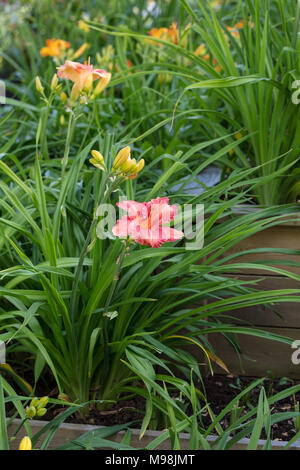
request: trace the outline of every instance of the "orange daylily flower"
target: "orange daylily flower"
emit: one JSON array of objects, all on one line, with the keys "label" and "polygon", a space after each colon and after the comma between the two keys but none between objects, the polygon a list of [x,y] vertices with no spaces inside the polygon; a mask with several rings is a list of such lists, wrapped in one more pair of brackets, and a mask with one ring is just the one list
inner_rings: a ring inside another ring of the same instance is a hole
[{"label": "orange daylily flower", "polygon": [[[133,63],[128,59],[126,61],[127,68],[129,69],[133,67]],[[120,71],[118,66],[119,65],[115,64],[115,71],[119,73],[123,72],[121,71]],[[129,74],[132,74],[132,72],[129,72]],[[137,71],[139,71],[138,69]]]},{"label": "orange daylily flower", "polygon": [[[152,28],[149,32],[148,34],[153,37],[159,39],[170,42],[173,42],[174,44],[178,44],[179,40],[178,31],[176,22],[172,22],[172,24],[170,28],[164,28],[166,27],[158,28]],[[163,45],[154,41],[150,41],[158,46],[162,46]]]},{"label": "orange daylily flower", "polygon": [[232,36],[238,39],[240,36],[240,34],[237,28],[228,26],[225,28],[230,32]]},{"label": "orange daylily flower", "polygon": [[47,39],[46,42],[46,46],[40,49],[40,53],[42,57],[48,57],[46,56],[57,57],[61,57],[63,53],[66,49],[70,48],[70,43],[61,39],[57,39],[53,38],[51,39]]},{"label": "orange daylily flower", "polygon": [[[206,47],[204,43],[203,43],[195,50],[194,54],[197,56],[201,56],[205,61],[209,61],[210,59],[210,55],[207,51]],[[212,64],[217,72],[220,72],[222,69],[221,65],[219,64],[215,58],[212,59]]]},{"label": "orange daylily flower", "polygon": [[201,56],[204,60],[208,61],[210,58],[210,54],[207,53],[207,51],[206,47],[204,43],[203,43],[195,50],[194,54],[197,56]]},{"label": "orange daylily flower", "polygon": [[[239,29],[243,29],[245,27],[245,23],[244,19],[242,19],[232,27],[228,26],[226,26],[226,28],[235,38],[239,39],[240,35]],[[250,21],[248,21],[248,25],[251,29],[252,28],[254,27],[254,23]]]},{"label": "orange daylily flower", "polygon": [[220,64],[219,65],[216,59],[214,58],[212,61],[212,65],[214,66],[214,70],[217,72],[219,72],[223,69],[222,68]]},{"label": "orange daylily flower", "polygon": [[[243,136],[244,135],[240,132],[237,132],[234,136],[235,139],[238,140],[242,138]],[[229,154],[230,156],[234,154],[234,152],[231,148],[231,150],[229,150]]]},{"label": "orange daylily flower", "polygon": [[111,79],[111,74],[102,69],[94,69],[92,65],[88,64],[82,64],[78,62],[74,62],[69,60],[66,60],[65,64],[57,68],[58,70],[58,76],[61,78],[70,80],[74,83],[71,94],[71,99],[76,99],[84,88],[87,88],[91,90],[93,81],[101,79],[104,84],[101,88],[101,92]]},{"label": "orange daylily flower", "polygon": [[[235,27],[233,28],[239,29],[243,29],[245,26],[245,22],[243,18],[242,20],[241,20],[233,26]],[[252,28],[254,27],[254,23],[250,21],[248,21],[248,25],[251,29]]]},{"label": "orange daylily flower", "polygon": [[201,55],[202,57],[206,52],[206,48],[204,43],[202,43],[202,45],[201,43],[195,51],[194,54],[197,56]]}]

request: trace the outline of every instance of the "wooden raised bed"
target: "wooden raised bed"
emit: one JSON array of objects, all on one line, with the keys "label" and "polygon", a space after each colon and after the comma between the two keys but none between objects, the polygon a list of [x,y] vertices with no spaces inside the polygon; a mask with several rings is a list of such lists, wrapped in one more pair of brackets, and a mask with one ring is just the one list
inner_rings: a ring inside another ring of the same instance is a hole
[{"label": "wooden raised bed", "polygon": [[[239,335],[239,343],[243,354],[242,361],[225,338],[221,335],[209,336],[217,355],[224,361],[231,372],[237,375],[260,376],[265,376],[267,371],[271,371],[277,377],[286,377],[300,379],[300,365],[292,364],[291,355],[296,350],[285,344],[244,335]],[[283,303],[268,307],[261,305],[233,311],[227,313],[236,319],[236,324],[241,324],[241,320],[261,329],[300,341],[300,304],[296,302]],[[288,222],[266,229],[248,238],[235,246],[229,253],[237,253],[258,248],[283,248],[300,250],[300,212],[297,221]],[[300,289],[300,282],[278,275],[273,275],[269,272],[259,268],[254,270],[248,270],[232,273],[232,277],[247,280],[265,278],[256,285],[263,290],[272,290],[289,288],[294,289]],[[252,262],[268,260],[277,260],[281,263],[274,266],[287,270],[300,275],[300,267],[285,265],[286,260],[300,262],[300,256],[285,255],[277,253],[262,253],[260,254],[247,254],[236,258],[231,262]],[[223,371],[218,369],[218,373]]]},{"label": "wooden raised bed", "polygon": [[[73,424],[63,423],[57,431],[50,444],[48,449],[52,450],[62,445],[71,440],[78,438],[81,434],[101,428],[104,426],[97,426],[77,424]],[[151,441],[160,435],[161,431],[146,431],[141,441],[139,438],[140,431],[133,428],[132,433],[131,446],[137,449],[141,449],[148,445]],[[190,436],[186,433],[180,433],[180,441],[181,449],[190,451],[189,446]],[[229,450],[246,450],[250,440],[245,438],[241,440]],[[11,450],[17,450],[22,437],[26,434],[23,427],[18,434],[11,447]],[[34,434],[48,422],[45,421],[35,420],[37,421],[31,421],[31,427]],[[9,435],[11,436],[17,429],[21,423],[21,419],[15,419],[9,427]],[[281,450],[287,443],[283,441],[272,441],[272,446],[273,450]],[[170,442],[166,439],[156,450],[166,451],[170,450]],[[124,435],[124,430],[112,436],[109,439],[115,442],[120,442]],[[290,450],[300,450],[300,440],[299,440],[290,446]],[[258,449],[262,449],[265,443],[265,440],[260,440]],[[215,436],[208,436],[207,441],[210,443],[215,440]]]}]

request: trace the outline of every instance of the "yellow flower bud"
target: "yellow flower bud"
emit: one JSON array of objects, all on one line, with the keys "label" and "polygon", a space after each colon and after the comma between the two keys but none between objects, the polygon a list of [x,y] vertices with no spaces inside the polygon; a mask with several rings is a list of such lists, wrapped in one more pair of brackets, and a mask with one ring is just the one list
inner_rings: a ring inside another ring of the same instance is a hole
[{"label": "yellow flower bud", "polygon": [[[242,133],[239,132],[235,134],[234,137],[237,141],[238,140],[242,138],[243,137]],[[234,152],[231,148],[231,150],[229,150],[229,154],[230,156],[234,154]]]},{"label": "yellow flower bud", "polygon": [[126,179],[135,179],[140,171],[143,169],[145,163],[144,159],[141,159],[138,163],[131,166],[127,172],[127,176]]},{"label": "yellow flower bud", "polygon": [[71,102],[74,102],[78,97],[80,93],[80,90],[76,84],[74,84],[71,91],[71,95],[70,96]]},{"label": "yellow flower bud", "polygon": [[113,163],[113,169],[115,170],[121,167],[130,157],[130,152],[131,150],[129,146],[127,146],[119,151]]},{"label": "yellow flower bud", "polygon": [[27,406],[25,410],[26,413],[29,419],[35,418],[34,417],[36,414],[36,408],[33,406]]},{"label": "yellow flower bud", "polygon": [[137,163],[133,163],[130,167],[127,172],[127,174],[132,175],[137,173],[137,169],[138,165]]},{"label": "yellow flower bud", "polygon": [[172,80],[172,75],[168,74],[158,74],[158,79],[159,83],[163,84],[164,83],[170,83]]},{"label": "yellow flower bud", "polygon": [[92,164],[101,170],[104,171],[106,168],[103,155],[98,151],[96,150],[92,150],[91,153],[93,158],[92,158],[89,160],[91,164]]},{"label": "yellow flower bud", "polygon": [[32,446],[31,439],[27,436],[25,436],[21,441],[19,446],[19,450],[32,450]]},{"label": "yellow flower bud", "polygon": [[94,96],[98,96],[106,87],[110,81],[111,79],[111,73],[106,73],[106,75],[105,77],[101,77],[97,84],[97,85],[94,91]]},{"label": "yellow flower bud", "polygon": [[41,83],[41,81],[39,77],[37,75],[35,81],[36,86],[36,90],[41,94],[44,95],[44,89]]},{"label": "yellow flower bud", "polygon": [[46,408],[42,408],[44,407],[40,408],[37,410],[37,416],[41,417],[45,415],[47,411]]},{"label": "yellow flower bud", "polygon": [[63,103],[66,104],[67,104],[68,100],[68,98],[65,92],[62,92],[60,95],[60,97]]},{"label": "yellow flower bud", "polygon": [[79,29],[80,29],[85,32],[89,32],[90,30],[89,26],[82,20],[79,20],[77,24],[78,24]]},{"label": "yellow flower bud", "polygon": [[38,406],[42,407],[46,407],[49,401],[49,400],[48,396],[45,396],[39,399],[39,403]]},{"label": "yellow flower bud", "polygon": [[31,400],[30,405],[30,406],[37,407],[39,404],[39,399],[36,397],[35,397]]},{"label": "yellow flower bud", "polygon": [[84,83],[84,91],[88,92],[89,93],[90,93],[93,87],[93,74],[89,74],[86,79]]},{"label": "yellow flower bud", "polygon": [[83,43],[82,46],[78,47],[80,48],[76,50],[72,57],[72,60],[74,60],[81,56],[89,46],[89,44],[87,43]]},{"label": "yellow flower bud", "polygon": [[51,84],[50,86],[52,91],[56,91],[55,90],[58,84],[58,79],[57,74],[54,74],[52,80],[51,79]]},{"label": "yellow flower bud", "polygon": [[145,161],[146,160],[142,159],[138,162],[136,170],[137,174],[138,173],[143,169],[145,164]]},{"label": "yellow flower bud", "polygon": [[127,173],[130,175],[135,175],[135,176],[143,169],[144,165],[144,159],[142,159],[136,164],[131,166],[131,167]]},{"label": "yellow flower bud", "polygon": [[239,132],[234,135],[234,136],[236,140],[241,139],[243,137],[242,133]]},{"label": "yellow flower bud", "polygon": [[136,159],[128,159],[120,168],[122,172],[127,174],[131,173],[131,171],[136,165]]}]

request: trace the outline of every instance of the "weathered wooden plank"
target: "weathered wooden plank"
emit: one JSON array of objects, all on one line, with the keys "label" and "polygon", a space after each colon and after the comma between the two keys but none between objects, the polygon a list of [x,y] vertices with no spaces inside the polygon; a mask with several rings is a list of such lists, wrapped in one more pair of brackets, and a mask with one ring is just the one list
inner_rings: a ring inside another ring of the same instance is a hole
[{"label": "weathered wooden plank", "polygon": [[[252,325],[261,326],[300,328],[300,303],[296,302],[282,302],[271,305],[259,305],[241,309],[230,312],[230,316],[237,319],[237,324],[239,319]],[[266,276],[263,280],[257,283],[255,287],[261,290],[292,289],[300,289],[300,283],[285,277]],[[232,275],[232,277],[237,277],[243,280],[252,280],[261,276],[259,275],[240,275]]]},{"label": "weathered wooden plank", "polygon": [[[236,254],[247,250],[251,250],[259,248],[271,248],[275,249],[282,248],[297,250],[300,250],[300,227],[296,226],[287,226],[278,226],[266,229],[251,236],[236,245],[230,250],[226,252],[226,256],[230,254]],[[286,255],[278,253],[264,253],[242,255],[229,262],[237,262],[273,261],[273,260],[281,262],[275,266],[287,270],[300,275],[300,267],[290,266],[284,263],[288,260],[300,263],[300,256]],[[256,269],[255,271],[251,270],[241,271],[245,273],[271,274],[266,271],[261,269]]]},{"label": "weathered wooden plank", "polygon": [[[244,356],[241,364],[238,356],[229,342],[221,335],[207,335],[216,350],[216,354],[223,360],[231,371],[236,374],[259,376],[264,376],[269,369],[278,377],[285,376],[300,379],[300,366],[292,364],[291,357],[294,350],[287,345],[280,343],[244,335],[239,336],[240,345]],[[270,306],[260,305],[233,311],[228,313],[233,319],[228,320],[232,323],[240,324],[239,320],[269,331],[285,336],[300,340],[300,304],[295,302],[283,303]],[[266,248],[273,249],[283,248],[295,250],[300,250],[300,220],[269,228],[255,234],[239,243],[224,255],[237,254],[243,251]],[[254,270],[243,270],[231,274],[232,277],[246,280],[262,277],[265,279],[257,283],[256,287],[263,290],[272,290],[290,288],[299,289],[300,283],[291,279],[272,274],[265,270],[259,268]],[[237,262],[280,261],[273,265],[300,275],[300,267],[290,266],[286,261],[300,262],[300,256],[285,255],[278,253],[265,253],[241,255],[228,263]],[[219,366],[217,371],[223,373]]]},{"label": "weathered wooden plank", "polygon": [[[239,335],[238,338],[243,355],[240,359],[230,343],[221,334],[213,334],[208,337],[215,350],[216,354],[224,361],[231,373],[237,375],[256,376],[265,376],[269,369],[277,377],[287,377],[296,379],[300,379],[300,365],[294,365],[291,358],[292,354],[296,350],[282,343],[246,335]],[[300,328],[295,329],[291,328],[266,328],[262,327],[261,329],[297,340],[300,340]],[[216,373],[225,373],[217,364],[215,367]]]}]

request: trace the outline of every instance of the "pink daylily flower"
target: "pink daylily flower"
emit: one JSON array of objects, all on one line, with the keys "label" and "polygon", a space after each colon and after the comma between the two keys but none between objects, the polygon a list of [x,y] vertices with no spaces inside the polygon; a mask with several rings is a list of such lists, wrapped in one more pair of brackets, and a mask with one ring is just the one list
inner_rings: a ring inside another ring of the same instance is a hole
[{"label": "pink daylily flower", "polygon": [[64,65],[58,67],[58,76],[63,79],[67,79],[71,80],[74,84],[72,91],[72,95],[75,99],[88,82],[91,76],[91,81],[97,80],[101,78],[107,78],[108,74],[110,80],[110,75],[105,70],[101,69],[94,69],[92,65],[88,64],[89,65],[82,64],[78,62],[74,62],[69,60],[66,60]]},{"label": "pink daylily flower", "polygon": [[126,211],[128,214],[118,220],[112,231],[115,236],[122,238],[130,237],[140,244],[150,246],[154,248],[159,247],[165,242],[175,241],[180,239],[185,235],[181,231],[162,225],[169,223],[177,214],[177,209],[175,205],[169,205],[169,199],[164,197],[145,202],[139,203],[139,202],[128,200],[117,204],[118,207]]}]

